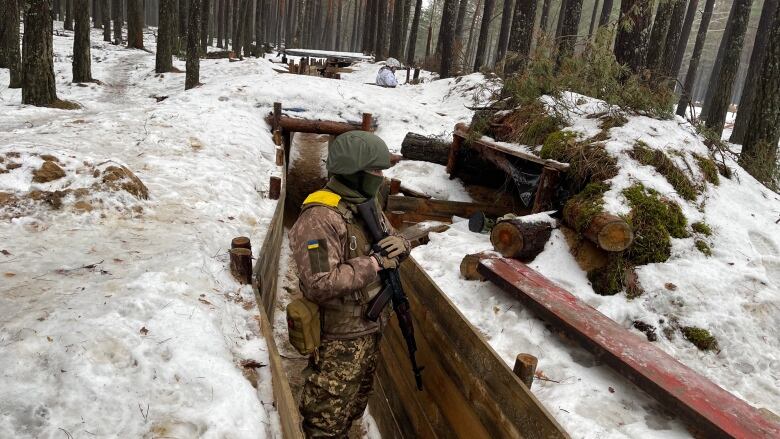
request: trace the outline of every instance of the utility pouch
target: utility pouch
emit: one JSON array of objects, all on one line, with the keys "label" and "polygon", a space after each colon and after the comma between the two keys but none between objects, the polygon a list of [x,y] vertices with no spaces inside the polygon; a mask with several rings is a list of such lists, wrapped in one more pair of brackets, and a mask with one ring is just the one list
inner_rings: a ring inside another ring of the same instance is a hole
[{"label": "utility pouch", "polygon": [[315,351],[320,345],[321,335],[320,309],[318,305],[304,298],[300,298],[293,301],[286,307],[289,340],[293,347],[302,355],[308,355]]}]

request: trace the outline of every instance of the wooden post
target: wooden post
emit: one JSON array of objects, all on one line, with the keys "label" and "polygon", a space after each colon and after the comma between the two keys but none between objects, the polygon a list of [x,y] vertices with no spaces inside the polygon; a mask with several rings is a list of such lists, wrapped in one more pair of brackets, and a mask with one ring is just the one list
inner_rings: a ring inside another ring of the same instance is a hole
[{"label": "wooden post", "polygon": [[453,141],[450,147],[446,169],[447,173],[450,175],[450,179],[454,179],[456,170],[457,159],[463,140],[459,135],[455,134],[453,136]]},{"label": "wooden post", "polygon": [[538,359],[533,355],[521,353],[517,355],[515,364],[513,368],[513,371],[527,387],[530,391],[532,385],[535,373],[538,363]]},{"label": "wooden post", "polygon": [[231,242],[231,248],[243,248],[251,250],[251,242],[249,238],[244,236],[238,236],[240,237],[233,238]]},{"label": "wooden post", "polygon": [[277,166],[282,166],[284,163],[285,152],[283,148],[277,146],[276,151],[276,158],[275,156]]},{"label": "wooden post", "polygon": [[420,70],[420,68],[419,67],[415,67],[414,70],[413,80],[416,82],[419,80]]},{"label": "wooden post", "polygon": [[390,180],[390,195],[396,195],[400,193],[401,191],[401,180],[397,179],[394,178]]},{"label": "wooden post", "polygon": [[269,193],[269,198],[273,200],[277,200],[280,198],[281,190],[281,178],[277,176],[270,176]]},{"label": "wooden post", "polygon": [[499,257],[500,255],[491,251],[485,251],[480,253],[468,254],[462,259],[460,266],[460,272],[463,277],[468,280],[475,280],[484,281],[486,278],[477,271],[480,260]]},{"label": "wooden post", "polygon": [[231,273],[238,282],[242,284],[251,284],[252,270],[252,253],[250,249],[244,248],[233,248],[229,250],[230,260],[230,269]]},{"label": "wooden post", "polygon": [[532,213],[537,213],[552,210],[555,200],[556,188],[557,190],[560,175],[559,171],[546,165],[542,171],[537,189],[533,206]]},{"label": "wooden post", "polygon": [[363,113],[362,118],[362,122],[361,129],[364,131],[371,132],[372,130],[372,124],[373,122],[371,113]]},{"label": "wooden post", "polygon": [[551,235],[552,225],[544,221],[532,223],[523,221],[519,218],[517,219],[507,220],[498,222],[493,228],[491,232],[491,242],[496,250],[505,257],[528,261],[536,257],[544,248]]},{"label": "wooden post", "polygon": [[272,130],[275,131],[281,128],[279,122],[281,118],[282,114],[282,104],[278,102],[273,103],[273,107]]},{"label": "wooden post", "polygon": [[407,85],[410,81],[410,77],[411,69],[407,67],[406,81]]}]

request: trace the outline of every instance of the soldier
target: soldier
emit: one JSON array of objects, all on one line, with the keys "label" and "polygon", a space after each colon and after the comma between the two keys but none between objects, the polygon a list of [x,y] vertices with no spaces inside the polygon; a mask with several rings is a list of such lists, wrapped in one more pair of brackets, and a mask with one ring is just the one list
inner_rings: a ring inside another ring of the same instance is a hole
[{"label": "soldier", "polygon": [[386,326],[389,315],[389,306],[376,323],[365,318],[366,305],[382,288],[378,274],[383,269],[396,268],[410,250],[410,243],[393,232],[385,218],[380,219],[391,235],[379,242],[384,254],[371,253],[370,235],[356,212],[356,205],[375,198],[383,181],[382,170],[391,167],[391,157],[385,142],[371,133],[354,131],[338,136],[329,147],[327,169],[331,177],[325,188],[308,196],[303,205],[301,215],[289,232],[290,245],[298,271],[302,292],[306,299],[319,305],[322,343],[310,357],[309,365],[304,371],[305,382],[300,404],[304,431],[308,437],[346,437],[352,422],[362,416],[372,389],[382,329]]}]

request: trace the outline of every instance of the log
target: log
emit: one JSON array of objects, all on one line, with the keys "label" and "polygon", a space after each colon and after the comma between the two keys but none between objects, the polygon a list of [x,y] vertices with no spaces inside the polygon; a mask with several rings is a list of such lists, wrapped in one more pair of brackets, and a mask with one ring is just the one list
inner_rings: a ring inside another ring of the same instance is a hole
[{"label": "log", "polygon": [[538,213],[553,210],[555,205],[556,193],[558,188],[560,177],[560,171],[549,166],[545,166],[542,171],[536,193],[532,210],[532,213]]},{"label": "log", "polygon": [[566,224],[576,230],[589,240],[605,251],[615,252],[619,252],[628,248],[633,241],[634,237],[632,230],[625,220],[615,215],[605,212],[601,212],[595,215],[585,226],[578,230],[577,225],[582,223],[580,219],[585,207],[572,200],[568,202],[564,211],[563,219]]},{"label": "log", "polygon": [[538,363],[538,359],[533,355],[521,353],[517,355],[513,370],[513,371],[527,387],[530,391],[532,385]]},{"label": "log", "polygon": [[[512,212],[512,206],[497,204],[459,202],[391,195],[388,197],[387,210],[393,212],[402,212],[449,219],[453,216],[457,216],[463,218],[467,218],[477,212],[481,212],[498,217]],[[438,218],[432,218],[430,219],[441,220]]]},{"label": "log", "polygon": [[401,191],[401,181],[394,178],[390,180],[390,184],[389,186],[390,190],[389,194],[392,195],[398,195]]},{"label": "log", "polygon": [[363,113],[362,118],[361,128],[363,131],[367,131],[369,132],[373,131],[372,124],[373,126],[373,117],[371,113]]},{"label": "log", "polygon": [[411,243],[412,248],[429,243],[429,233],[441,233],[449,229],[449,225],[442,222],[432,221],[419,223],[407,228],[401,232],[401,235]]},{"label": "log", "polygon": [[[283,130],[291,132],[301,132],[323,134],[338,135],[346,132],[363,129],[362,124],[358,124],[341,122],[318,120],[312,120],[289,117],[290,116],[279,116],[279,125]],[[269,115],[266,121],[273,125],[273,115]],[[370,132],[376,127],[371,127]]]},{"label": "log", "polygon": [[230,271],[234,278],[241,284],[252,284],[252,251],[246,248],[233,248],[229,250],[230,260]]},{"label": "log", "polygon": [[406,196],[426,199],[430,199],[433,197],[431,196],[426,194],[407,187],[403,185],[401,185],[400,190],[400,192]]},{"label": "log", "polygon": [[283,148],[278,148],[277,146],[276,151],[276,155],[275,159],[277,167],[278,166],[282,166],[284,163],[284,156],[285,156]]},{"label": "log", "polygon": [[280,196],[281,192],[281,178],[276,176],[270,176],[269,193],[269,198],[273,200],[278,200]]},{"label": "log", "polygon": [[491,258],[495,258],[501,256],[497,253],[492,251],[485,251],[480,253],[468,254],[462,259],[460,266],[460,272],[463,277],[468,280],[475,280],[484,281],[485,277],[481,274],[478,271],[479,262],[484,259]]},{"label": "log", "polygon": [[580,268],[585,272],[589,272],[593,270],[601,268],[607,265],[609,253],[600,248],[594,243],[587,239],[583,239],[576,231],[569,227],[560,225],[559,230],[562,232],[569,247],[570,252],[574,257]]},{"label": "log", "polygon": [[521,218],[509,220],[501,221],[494,226],[491,235],[491,241],[495,250],[505,257],[513,258],[525,261],[529,261],[536,257],[543,249],[551,234],[552,226],[549,222],[524,222]]},{"label": "log", "polygon": [[451,144],[452,143],[437,137],[424,135],[408,132],[402,142],[401,153],[404,158],[414,160],[425,161],[447,166]]},{"label": "log", "polygon": [[249,238],[244,236],[238,236],[240,237],[233,238],[231,242],[231,248],[242,248],[249,249],[251,252],[251,242]]},{"label": "log", "polygon": [[[469,147],[473,148],[488,149],[544,166],[548,166],[560,171],[566,171],[570,165],[552,160],[543,159],[535,155],[513,148],[509,145],[498,143],[488,138],[482,138],[469,141]],[[463,140],[469,138],[469,128],[466,124],[460,123],[455,126],[454,136]]]}]

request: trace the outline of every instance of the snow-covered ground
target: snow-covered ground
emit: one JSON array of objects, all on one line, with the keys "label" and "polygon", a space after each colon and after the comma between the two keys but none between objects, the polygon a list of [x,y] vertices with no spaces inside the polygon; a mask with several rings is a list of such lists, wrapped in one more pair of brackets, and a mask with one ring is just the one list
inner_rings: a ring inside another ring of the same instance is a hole
[{"label": "snow-covered ground", "polygon": [[[154,54],[107,45],[93,32],[93,75],[106,84],[70,85],[71,34],[67,32],[54,38],[59,97],[81,103],[83,110],[69,111],[21,106],[19,90],[0,89],[0,158],[0,221],[0,437],[55,437],[64,431],[77,437],[262,437],[275,434],[277,421],[267,367],[260,368],[257,391],[243,375],[239,362],[250,359],[267,365],[267,355],[254,318],[256,310],[251,289],[237,285],[227,271],[226,251],[233,236],[251,236],[256,254],[275,204],[264,197],[275,151],[263,118],[277,101],[301,117],[358,122],[363,112],[373,113],[378,133],[396,153],[407,131],[449,137],[456,122],[470,122],[473,106],[483,103],[493,85],[480,74],[437,81],[423,71],[423,85],[406,85],[404,71],[396,73],[402,85],[393,90],[373,86],[378,64],[358,63],[339,80],[276,73],[269,60],[202,60],[201,87],[183,92],[184,74],[153,75]],[[720,352],[704,354],[678,335],[655,342],[664,350],[753,405],[780,412],[780,342],[772,331],[780,325],[780,199],[737,168],[737,177],[709,187],[693,204],[680,199],[654,170],[630,160],[621,153],[639,138],[654,148],[707,151],[682,119],[662,122],[633,116],[627,125],[612,130],[607,150],[620,157],[621,173],[614,181],[607,206],[621,212],[620,190],[637,180],[681,203],[690,222],[703,219],[714,229],[712,258],[693,249],[693,238],[674,240],[671,260],[639,268],[639,277],[646,294],[634,300],[596,295],[571,255],[562,234],[555,230],[545,250],[531,265],[619,323],[676,321],[709,329],[719,339]],[[518,302],[491,284],[461,280],[458,269],[462,255],[491,248],[487,235],[471,234],[462,221],[412,253],[509,365],[520,351],[539,356],[541,373],[552,381],[536,380],[534,392],[573,437],[689,437],[684,425],[656,402],[581,349],[562,341]],[[387,172],[408,186],[443,199],[470,200],[465,187],[436,164],[406,161]],[[111,166],[132,171],[148,188],[148,201],[106,179]],[[66,176],[49,183],[33,183],[33,176],[48,154],[55,157]],[[591,134],[597,131],[594,120],[573,113],[571,130]],[[1,207],[6,193],[26,200],[21,211]],[[586,99],[579,110],[588,112],[599,103]],[[0,70],[0,85],[8,82],[8,70]],[[148,35],[147,46],[154,50],[153,36]],[[158,103],[153,96],[169,96]]]},{"label": "snow-covered ground", "polygon": [[[105,84],[84,87],[70,83],[71,31],[54,37],[55,65],[59,98],[80,102],[84,109],[73,111],[20,106],[20,90],[0,89],[0,334],[0,438],[72,437],[136,438],[169,437],[253,438],[273,436],[279,421],[273,403],[269,367],[258,367],[257,390],[243,374],[241,361],[268,364],[265,342],[260,335],[252,287],[238,285],[228,273],[226,252],[233,236],[250,236],[256,254],[276,204],[265,197],[275,149],[262,118],[268,109],[257,107],[257,79],[271,74],[267,61],[230,63],[226,60],[203,61],[201,68],[203,87],[183,92],[184,74],[154,75],[154,54],[104,44],[98,30],[92,33],[93,76]],[[109,166],[125,166],[149,188],[146,200],[123,189],[130,179],[110,180]],[[31,181],[47,153],[66,175],[46,184]],[[3,194],[27,200],[22,211],[3,205]],[[68,191],[64,198],[48,195],[48,200],[32,200],[34,193],[52,193],[57,190]],[[0,70],[0,84],[8,84],[8,70]],[[154,37],[149,33],[145,44],[154,50]],[[154,95],[169,97],[157,104]]]}]

